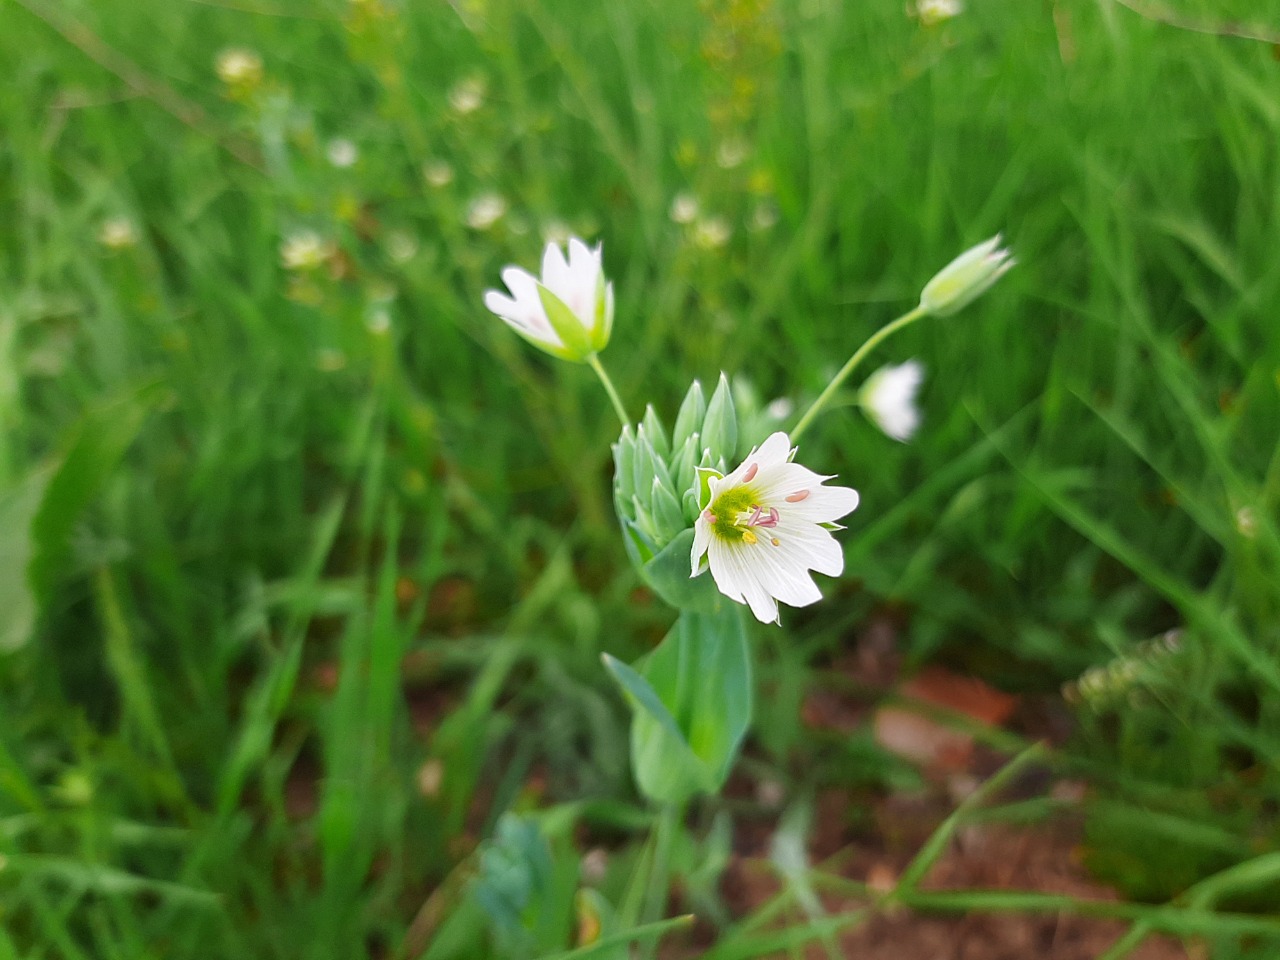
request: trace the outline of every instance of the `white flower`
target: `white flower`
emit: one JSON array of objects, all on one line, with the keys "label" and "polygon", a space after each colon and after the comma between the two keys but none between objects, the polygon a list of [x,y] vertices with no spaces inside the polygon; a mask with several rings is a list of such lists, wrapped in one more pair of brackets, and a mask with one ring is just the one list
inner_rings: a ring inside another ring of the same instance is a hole
[{"label": "white flower", "polygon": [[572,236],[568,242],[568,260],[557,244],[549,242],[544,251],[541,281],[520,267],[508,266],[501,273],[511,297],[493,289],[485,292],[484,302],[487,308],[505,321],[524,338],[543,351],[566,360],[584,362],[607,344],[611,331],[614,309],[613,289],[603,273],[601,243],[590,249],[582,240]]},{"label": "white flower", "polygon": [[742,164],[750,154],[750,145],[743,139],[734,138],[723,141],[717,149],[716,158],[717,165],[724,169],[733,169]]},{"label": "white flower", "polygon": [[718,590],[734,601],[747,604],[760,622],[776,622],[779,618],[777,600],[797,607],[812,604],[822,597],[808,573],[811,569],[834,577],[843,571],[843,552],[829,531],[834,522],[858,507],[859,494],[850,488],[822,486],[827,478],[790,461],[794,453],[786,433],[774,432],[728,476],[709,476],[691,554],[692,577],[700,574],[709,566]]},{"label": "white flower", "polygon": [[713,249],[721,247],[729,241],[732,231],[730,225],[725,218],[718,216],[712,216],[698,221],[694,228],[694,240],[697,245],[705,249]]},{"label": "white flower", "polygon": [[932,26],[958,16],[965,9],[961,0],[918,0],[915,10],[917,16],[923,25]]},{"label": "white flower", "polygon": [[927,312],[936,316],[947,316],[960,310],[987,290],[1016,263],[1008,250],[1000,248],[1001,236],[997,235],[967,250],[944,267],[925,287],[921,295],[920,306]]},{"label": "white flower", "polygon": [[219,52],[215,61],[215,72],[222,81],[229,86],[238,87],[254,87],[261,81],[263,76],[263,62],[260,55],[255,51],[247,48],[228,48]]},{"label": "white flower", "polygon": [[910,360],[902,364],[885,366],[868,377],[859,393],[859,402],[873,422],[888,436],[905,443],[914,434],[920,423],[920,414],[915,401],[924,377],[924,365],[916,360]]},{"label": "white flower", "polygon": [[469,227],[478,230],[487,229],[497,223],[507,213],[507,202],[501,195],[494,193],[485,193],[474,199],[468,207],[466,214],[466,222]]},{"label": "white flower", "polygon": [[452,167],[444,160],[436,159],[424,163],[422,167],[422,174],[427,183],[432,187],[439,188],[446,186],[454,179],[454,173]]},{"label": "white flower", "polygon": [[332,244],[313,231],[301,230],[291,234],[281,243],[280,252],[282,265],[287,269],[297,271],[307,271],[315,269],[324,263],[333,252]]},{"label": "white flower", "polygon": [[132,220],[124,216],[113,216],[102,223],[98,232],[98,241],[105,247],[111,250],[120,250],[134,246],[138,241],[138,231]]},{"label": "white flower", "polygon": [[344,138],[334,138],[327,144],[326,155],[331,165],[336,168],[343,169],[353,166],[358,160],[358,148],[351,140]]},{"label": "white flower", "polygon": [[669,214],[671,221],[680,224],[687,224],[693,222],[698,215],[700,207],[697,198],[689,192],[682,192],[673,199]]},{"label": "white flower", "polygon": [[449,102],[454,111],[461,115],[467,115],[482,107],[487,89],[487,85],[483,77],[471,77],[458,82],[448,93]]}]

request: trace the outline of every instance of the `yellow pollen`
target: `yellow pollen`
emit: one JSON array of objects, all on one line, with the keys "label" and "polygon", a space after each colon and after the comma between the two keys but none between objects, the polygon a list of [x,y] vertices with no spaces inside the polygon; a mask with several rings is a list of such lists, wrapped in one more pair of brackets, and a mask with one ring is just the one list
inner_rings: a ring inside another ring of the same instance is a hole
[{"label": "yellow pollen", "polygon": [[750,544],[756,543],[758,538],[751,530],[743,530],[742,537],[743,542]]},{"label": "yellow pollen", "polygon": [[780,545],[780,540],[777,538],[771,538],[771,544],[776,547]]}]

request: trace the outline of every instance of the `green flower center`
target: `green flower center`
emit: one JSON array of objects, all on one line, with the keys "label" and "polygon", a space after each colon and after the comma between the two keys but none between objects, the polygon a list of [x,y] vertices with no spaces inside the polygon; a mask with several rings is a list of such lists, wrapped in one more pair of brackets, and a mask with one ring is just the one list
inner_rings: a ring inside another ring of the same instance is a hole
[{"label": "green flower center", "polygon": [[742,515],[758,511],[759,500],[755,491],[747,485],[742,485],[723,492],[717,496],[705,513],[712,526],[713,533],[724,541],[754,543],[758,540],[756,534],[752,529],[753,524],[739,522]]}]

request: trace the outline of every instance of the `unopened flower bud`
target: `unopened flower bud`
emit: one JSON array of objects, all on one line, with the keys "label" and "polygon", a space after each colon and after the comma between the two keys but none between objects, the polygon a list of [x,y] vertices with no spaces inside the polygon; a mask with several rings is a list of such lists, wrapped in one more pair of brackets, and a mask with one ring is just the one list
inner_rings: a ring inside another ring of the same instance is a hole
[{"label": "unopened flower bud", "polygon": [[956,313],[986,291],[1009,269],[1016,263],[1009,251],[1000,247],[1001,235],[997,235],[967,250],[944,267],[925,287],[921,295],[920,305],[926,312],[936,316],[946,316]]}]

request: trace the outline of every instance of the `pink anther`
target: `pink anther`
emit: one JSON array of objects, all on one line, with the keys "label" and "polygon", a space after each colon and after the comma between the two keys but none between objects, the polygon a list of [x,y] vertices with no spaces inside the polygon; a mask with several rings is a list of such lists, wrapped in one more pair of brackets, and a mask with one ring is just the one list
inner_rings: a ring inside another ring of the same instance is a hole
[{"label": "pink anther", "polygon": [[716,522],[717,518],[716,514],[709,508],[704,510],[702,515],[705,520],[712,523]]},{"label": "pink anther", "polygon": [[756,475],[759,468],[757,463],[752,463],[743,477],[742,482],[750,482]]},{"label": "pink anther", "polygon": [[796,503],[803,501],[809,496],[810,492],[810,490],[802,490],[789,495],[785,499],[787,502]]},{"label": "pink anther", "polygon": [[762,508],[757,505],[753,505],[752,512],[746,523],[746,527],[761,527],[768,528],[775,527],[778,523],[780,517],[776,508],[770,508],[767,517],[762,517]]}]

